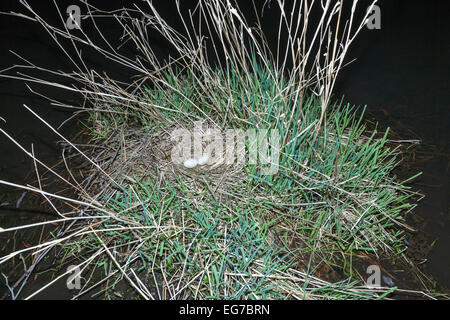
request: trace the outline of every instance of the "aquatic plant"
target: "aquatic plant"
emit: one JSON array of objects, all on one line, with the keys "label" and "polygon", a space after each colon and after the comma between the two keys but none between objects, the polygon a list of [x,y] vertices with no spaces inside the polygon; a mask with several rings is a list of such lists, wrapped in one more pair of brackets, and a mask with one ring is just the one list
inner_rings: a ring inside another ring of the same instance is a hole
[{"label": "aquatic plant", "polygon": [[[21,1],[30,13],[25,17],[39,23],[46,29],[74,66],[70,72],[47,70],[24,61],[30,67],[71,80],[72,86],[21,75],[24,79],[80,93],[85,99],[76,114],[87,113],[84,124],[90,140],[80,145],[62,136],[30,107],[25,107],[65,141],[64,165],[69,173],[68,178],[42,162],[31,152],[16,143],[34,162],[39,184],[24,186],[1,180],[4,184],[38,193],[52,205],[59,219],[39,224],[75,222],[52,239],[0,257],[1,264],[22,253],[45,252],[55,247],[63,248],[63,261],[76,259],[81,274],[93,269],[103,270],[103,276],[84,283],[76,297],[101,287],[100,293],[113,293],[121,279],[128,284],[134,294],[146,299],[212,298],[217,299],[364,299],[383,298],[396,288],[372,288],[350,274],[352,256],[361,253],[401,255],[403,249],[404,216],[415,206],[407,201],[411,195],[405,181],[398,181],[392,172],[398,163],[397,149],[387,145],[388,133],[368,132],[357,109],[331,100],[334,86],[348,49],[365,24],[374,2],[360,21],[356,22],[357,0],[348,8],[340,1],[294,1],[288,9],[282,1],[273,1],[271,11],[279,13],[278,42],[275,48],[269,45],[263,29],[263,11],[253,3],[257,23],[250,24],[236,1],[202,0],[190,11],[183,10],[180,1],[175,2],[181,29],[169,24],[150,0],[144,5],[107,13],[86,3],[87,14],[79,31],[51,25],[41,18],[26,1]],[[267,175],[257,165],[197,165],[199,158],[178,167],[169,156],[174,144],[170,133],[179,128],[192,129],[198,121],[217,130],[255,128],[276,130],[281,141],[276,173]],[[92,48],[100,55],[134,74],[133,83],[124,83],[87,66],[81,53],[84,47]],[[123,28],[123,42],[138,50],[135,56],[125,56],[108,40],[108,36],[95,22],[106,16],[114,20]],[[43,191],[38,169],[42,166],[71,189],[73,197]],[[170,53],[164,60],[159,57],[148,38],[151,32],[166,40]],[[87,26],[101,37],[101,43],[91,40]],[[66,271],[29,298],[71,272]],[[71,167],[74,160],[85,165],[81,171]],[[20,226],[0,231],[8,232],[32,226]],[[328,279],[324,279],[322,270],[327,270]],[[0,130],[8,138],[15,141],[7,132]],[[63,202],[65,211],[57,209]],[[318,12],[318,20],[311,19]]]}]

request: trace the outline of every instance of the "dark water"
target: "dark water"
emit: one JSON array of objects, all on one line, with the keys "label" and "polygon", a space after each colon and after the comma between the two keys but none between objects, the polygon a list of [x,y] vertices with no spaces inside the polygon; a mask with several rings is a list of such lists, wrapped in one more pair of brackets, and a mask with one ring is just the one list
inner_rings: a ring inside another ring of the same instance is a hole
[{"label": "dark water", "polygon": [[[367,119],[381,122],[383,127],[391,127],[405,139],[419,139],[423,143],[415,149],[415,156],[405,164],[411,174],[422,171],[423,175],[415,181],[413,188],[426,196],[414,211],[416,218],[409,221],[413,226],[420,228],[419,232],[408,240],[414,245],[426,247],[424,270],[442,286],[450,288],[450,232],[449,195],[449,146],[450,94],[448,77],[450,52],[448,12],[449,6],[443,1],[394,1],[379,1],[382,12],[382,30],[364,31],[347,57],[359,59],[342,73],[336,89],[336,96],[345,95],[345,100],[352,104],[368,106]],[[6,119],[7,123],[0,122],[0,126],[30,150],[32,142],[39,158],[45,162],[55,161],[60,153],[55,142],[59,139],[21,105],[27,104],[51,124],[57,126],[72,114],[66,110],[51,106],[48,101],[30,92],[21,80],[0,79],[0,116]],[[7,50],[14,50],[33,62],[51,69],[72,70],[71,66],[45,32],[34,23],[0,15],[0,70],[21,62]],[[0,179],[27,184],[34,179],[32,162],[12,143],[0,135]],[[0,226],[18,225],[25,222],[52,218],[34,211],[8,210],[0,206]],[[40,234],[37,230],[27,233],[17,233],[13,244],[12,238],[0,238],[0,253],[13,245],[25,245],[39,238]],[[30,83],[32,88],[51,97],[56,97],[69,103],[78,101],[79,97],[72,93]],[[125,79],[130,76],[119,70],[111,70],[110,64],[88,52],[84,55],[88,62],[98,70],[108,70]],[[29,1],[49,20],[57,23],[58,19],[52,1]],[[68,298],[72,295],[66,288],[63,281],[45,292],[39,298]],[[0,204],[3,197],[17,199],[23,193],[0,185]],[[0,11],[20,10],[20,5],[15,1],[2,1]],[[42,285],[42,277],[37,277],[24,292],[29,293]],[[73,121],[60,129],[63,134],[69,134],[78,128]],[[26,193],[22,208],[35,200],[32,195]],[[109,7],[116,8],[123,7],[122,1],[111,1]],[[58,1],[62,9],[66,8],[72,1]]]},{"label": "dark water", "polygon": [[426,195],[413,213],[418,216],[416,220],[417,226],[421,228],[420,241],[425,242],[431,246],[424,269],[440,284],[450,287],[450,217],[449,209],[450,155],[450,89],[449,85],[450,27],[448,16],[450,9],[449,1],[388,1],[382,1],[380,5],[382,12],[382,30],[366,31],[356,44],[348,56],[358,58],[357,62],[346,70],[343,75],[336,94],[345,94],[346,100],[353,104],[368,106],[370,117],[400,133],[403,139],[418,139],[422,141],[421,145],[415,148],[416,156],[407,163],[410,168],[411,175],[415,172],[424,172],[413,185],[414,189]]}]

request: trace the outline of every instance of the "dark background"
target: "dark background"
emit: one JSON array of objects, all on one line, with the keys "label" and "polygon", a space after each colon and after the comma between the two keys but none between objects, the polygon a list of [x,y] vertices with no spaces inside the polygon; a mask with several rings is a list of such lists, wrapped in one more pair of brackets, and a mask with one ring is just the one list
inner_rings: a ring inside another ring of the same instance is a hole
[{"label": "dark background", "polygon": [[[431,246],[424,269],[440,284],[450,288],[450,267],[449,160],[449,146],[450,94],[448,77],[450,52],[449,21],[450,6],[448,1],[381,0],[378,4],[381,8],[382,16],[381,30],[364,30],[353,46],[346,58],[358,60],[342,71],[336,87],[335,98],[344,95],[344,101],[357,105],[368,105],[367,120],[379,121],[384,127],[390,126],[405,139],[418,139],[423,142],[417,149],[417,157],[409,164],[411,173],[423,171],[423,175],[413,184],[413,189],[426,195],[414,212],[421,220],[420,226],[424,241]],[[6,124],[0,121],[0,126],[26,146],[33,143],[41,159],[50,161],[57,156],[56,137],[41,123],[22,107],[26,103],[51,124],[57,126],[71,115],[67,110],[51,106],[48,101],[30,92],[22,81],[0,78],[0,116],[7,120]],[[69,70],[73,69],[56,45],[39,24],[0,14],[0,71],[21,61],[8,51],[13,50],[36,64],[55,69]],[[31,168],[31,164],[21,151],[4,137],[0,135],[0,179],[23,184]],[[129,72],[87,51],[84,58],[98,71],[107,70],[112,76],[127,79],[131,76]],[[28,2],[52,24],[62,23],[57,14],[53,1],[37,0]],[[75,94],[30,83],[32,88],[49,96],[60,98],[68,103],[75,102],[79,99]],[[116,1],[90,1],[94,5],[106,9],[117,9],[124,6],[131,7],[133,1]],[[1,0],[0,11],[24,11],[18,0]],[[157,3],[169,17],[176,12],[171,1],[161,1]],[[163,55],[168,49],[156,36],[153,45]],[[74,1],[56,1],[63,14],[68,5],[78,3]],[[118,30],[105,22],[106,33],[114,36]],[[61,131],[68,134],[74,129],[70,125],[62,127]],[[270,26],[270,15],[266,15],[266,24]],[[362,7],[370,2],[360,1]],[[6,189],[0,185],[0,193]]]}]

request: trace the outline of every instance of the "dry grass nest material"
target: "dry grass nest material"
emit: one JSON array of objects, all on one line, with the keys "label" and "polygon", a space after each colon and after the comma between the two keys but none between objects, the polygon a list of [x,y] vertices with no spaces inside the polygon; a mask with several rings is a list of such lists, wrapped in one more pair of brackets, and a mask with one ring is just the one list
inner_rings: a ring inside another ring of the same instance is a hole
[{"label": "dry grass nest material", "polygon": [[[156,181],[165,180],[168,184],[176,185],[181,179],[191,192],[200,195],[204,192],[208,192],[222,202],[232,197],[231,187],[245,183],[246,175],[242,166],[235,162],[230,165],[225,163],[215,164],[207,164],[193,168],[187,168],[172,161],[171,154],[177,143],[173,138],[172,132],[176,129],[181,127],[179,123],[150,133],[148,128],[123,125],[119,128],[110,131],[109,136],[105,139],[95,144],[102,145],[101,149],[91,149],[92,157],[105,173],[99,175],[99,168],[93,165],[90,167],[88,176],[90,176],[88,187],[104,191],[109,188],[114,188],[113,180],[122,186],[130,183]],[[93,122],[94,128],[100,131],[105,129],[101,122]],[[193,127],[186,124],[182,126],[188,128]]]}]

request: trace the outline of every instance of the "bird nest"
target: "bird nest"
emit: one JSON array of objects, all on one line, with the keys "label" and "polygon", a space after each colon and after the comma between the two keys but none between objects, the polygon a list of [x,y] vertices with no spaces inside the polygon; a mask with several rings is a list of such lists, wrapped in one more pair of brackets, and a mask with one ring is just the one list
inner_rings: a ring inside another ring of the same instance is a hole
[{"label": "bird nest", "polygon": [[[147,128],[136,128],[125,126],[118,129],[109,131],[109,136],[100,143],[101,147],[96,146],[90,152],[90,156],[96,164],[91,165],[84,183],[89,189],[94,188],[100,192],[104,192],[109,189],[122,188],[127,185],[138,183],[167,183],[175,186],[182,182],[191,193],[202,194],[206,192],[215,199],[222,201],[232,195],[231,188],[242,183],[246,177],[243,166],[235,161],[231,163],[225,161],[219,162],[210,161],[194,167],[186,166],[185,161],[189,159],[189,155],[182,156],[181,160],[174,161],[174,153],[183,143],[176,140],[174,133],[180,125],[168,127],[152,132]],[[100,131],[105,130],[100,123],[95,123],[96,130]],[[208,148],[208,142],[202,142],[202,149]]]}]

